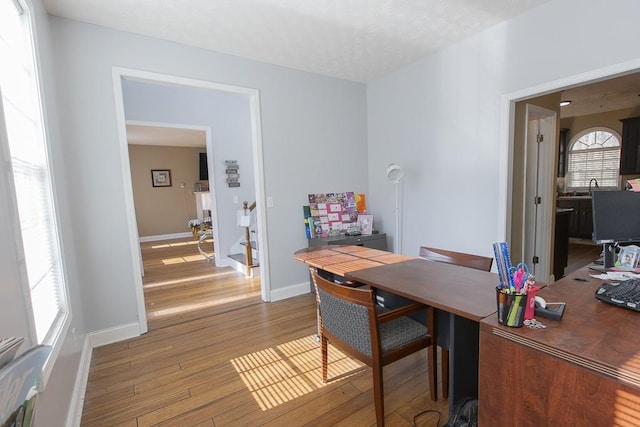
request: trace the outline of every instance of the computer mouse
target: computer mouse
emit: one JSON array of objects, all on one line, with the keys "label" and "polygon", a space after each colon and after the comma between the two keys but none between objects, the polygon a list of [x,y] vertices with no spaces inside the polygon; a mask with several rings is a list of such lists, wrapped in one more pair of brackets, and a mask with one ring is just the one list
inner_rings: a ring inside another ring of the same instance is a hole
[{"label": "computer mouse", "polygon": [[539,296],[535,296],[535,305],[539,307],[545,309],[547,304],[545,299]]}]

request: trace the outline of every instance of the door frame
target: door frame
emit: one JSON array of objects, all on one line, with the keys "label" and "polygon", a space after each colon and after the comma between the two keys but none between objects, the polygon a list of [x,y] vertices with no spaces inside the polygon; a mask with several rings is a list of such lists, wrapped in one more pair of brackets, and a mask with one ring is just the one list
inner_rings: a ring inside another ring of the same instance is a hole
[{"label": "door frame", "polygon": [[[143,288],[139,238],[136,221],[126,130],[126,121],[122,85],[122,79],[131,79],[151,83],[170,84],[187,87],[198,88],[246,96],[249,100],[253,163],[255,182],[256,217],[258,230],[259,252],[259,260],[261,268],[261,292],[262,300],[266,302],[271,301],[271,295],[266,214],[266,198],[262,136],[261,131],[261,118],[259,91],[255,89],[170,75],[114,66],[112,70],[112,75],[118,137],[120,143],[121,167],[130,250],[132,257],[133,274],[132,281],[134,285],[137,299],[139,334],[148,332]],[[207,148],[208,156],[214,151],[210,137],[207,141]]]},{"label": "door frame", "polygon": [[640,71],[640,58],[639,58],[556,80],[504,94],[501,98],[500,129],[501,129],[499,146],[498,211],[497,232],[498,240],[511,242],[512,215],[513,209],[512,205],[514,148],[515,112],[516,102],[558,91],[562,89],[603,80],[627,73]]}]

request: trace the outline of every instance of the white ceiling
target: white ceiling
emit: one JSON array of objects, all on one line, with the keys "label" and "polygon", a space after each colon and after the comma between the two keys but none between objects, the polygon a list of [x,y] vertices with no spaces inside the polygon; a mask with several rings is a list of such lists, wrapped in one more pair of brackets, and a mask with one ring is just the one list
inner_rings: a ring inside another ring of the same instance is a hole
[{"label": "white ceiling", "polygon": [[[42,0],[50,14],[66,18],[171,41],[264,62],[358,82],[365,82],[385,75],[428,54],[548,1],[540,0],[336,0],[328,1],[280,0]],[[640,106],[640,73],[564,90],[561,98],[573,100],[571,106],[562,109],[561,117],[571,117]],[[129,144],[156,144],[186,146],[204,146],[204,133],[180,129],[157,128],[152,126],[128,126]]]},{"label": "white ceiling", "polygon": [[329,1],[287,0],[42,0],[50,14],[102,26],[172,41],[250,59],[359,82],[365,82],[385,75],[430,53],[524,12],[550,0],[333,0]]},{"label": "white ceiling", "polygon": [[128,143],[134,145],[156,145],[167,146],[190,147],[205,147],[206,143],[206,136],[204,131],[184,128],[168,127],[147,125],[127,124],[126,127]]}]

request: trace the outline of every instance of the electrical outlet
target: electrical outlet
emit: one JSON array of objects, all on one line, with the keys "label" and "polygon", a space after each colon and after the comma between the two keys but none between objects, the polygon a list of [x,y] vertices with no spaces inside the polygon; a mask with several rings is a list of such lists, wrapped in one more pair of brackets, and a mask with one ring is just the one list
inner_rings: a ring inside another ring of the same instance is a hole
[{"label": "electrical outlet", "polygon": [[233,198],[233,202],[234,204],[238,204],[239,203],[239,199],[237,195],[234,195]]},{"label": "electrical outlet", "polygon": [[180,183],[180,188],[183,189],[185,188],[186,184],[183,182]]}]

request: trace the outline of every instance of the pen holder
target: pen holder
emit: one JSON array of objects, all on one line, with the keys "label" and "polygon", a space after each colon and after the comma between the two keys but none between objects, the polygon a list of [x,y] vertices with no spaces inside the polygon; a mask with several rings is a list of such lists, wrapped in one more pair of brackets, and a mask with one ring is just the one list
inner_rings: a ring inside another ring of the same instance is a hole
[{"label": "pen holder", "polygon": [[503,325],[511,327],[522,327],[523,325],[525,309],[526,309],[527,295],[525,294],[508,293],[503,289],[496,288],[496,298],[498,318],[498,322]]}]

